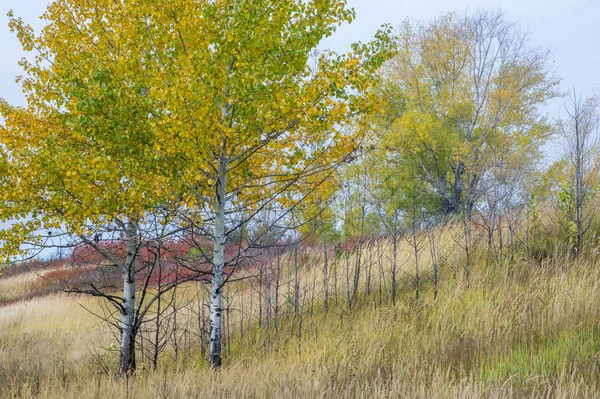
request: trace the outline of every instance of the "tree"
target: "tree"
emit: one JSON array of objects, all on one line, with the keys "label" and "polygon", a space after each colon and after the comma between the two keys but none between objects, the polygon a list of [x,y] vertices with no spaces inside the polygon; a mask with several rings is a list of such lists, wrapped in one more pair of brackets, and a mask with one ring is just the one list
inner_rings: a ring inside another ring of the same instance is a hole
[{"label": "tree", "polygon": [[583,98],[573,89],[565,106],[566,117],[558,121],[556,127],[557,132],[564,138],[566,146],[567,174],[569,179],[559,192],[559,204],[564,212],[567,213],[569,230],[573,233],[572,242],[572,250],[577,255],[581,254],[585,234],[591,225],[594,212],[594,208],[590,203],[597,185],[598,175],[598,165],[597,161],[598,153],[598,136],[600,125],[600,101],[597,97]]},{"label": "tree", "polygon": [[[549,129],[537,112],[537,107],[553,95],[556,82],[548,65],[550,51],[530,48],[527,34],[522,32],[500,12],[479,11],[463,17],[448,14],[428,24],[416,25],[406,22],[398,29],[397,54],[382,70],[386,82],[382,95],[392,99],[382,119],[387,122],[393,120],[393,126],[381,141],[390,158],[399,160],[398,167],[418,170],[418,181],[424,181],[437,199],[434,209],[446,216],[464,210],[470,214],[482,194],[481,181],[495,162],[501,162],[509,169],[513,160],[526,158],[533,162],[537,150]],[[499,159],[491,156],[498,149],[509,155]]]},{"label": "tree", "polygon": [[[314,64],[309,63],[310,55],[322,39],[332,34],[340,23],[352,21],[354,14],[342,0],[231,1],[225,0],[201,4],[188,0],[170,4],[136,6],[136,13],[144,7],[148,22],[145,28],[152,40],[153,64],[147,67],[156,74],[148,85],[149,95],[166,110],[154,123],[164,129],[156,148],[178,168],[177,178],[190,209],[198,209],[194,222],[210,236],[213,244],[210,313],[210,363],[217,368],[221,365],[222,294],[225,283],[224,268],[234,262],[225,259],[225,245],[230,235],[267,205],[277,201],[283,209],[290,209],[307,197],[298,193],[314,191],[358,146],[367,128],[367,114],[381,103],[372,90],[374,72],[387,57],[390,42],[386,30],[378,33],[373,43],[355,45],[347,55],[337,55],[330,51],[323,52]],[[247,217],[236,219],[243,212]]]},{"label": "tree", "polygon": [[[73,0],[52,2],[44,15],[47,24],[37,37],[29,26],[9,13],[11,30],[16,33],[24,49],[38,52],[34,59],[20,62],[26,75],[19,77],[27,102],[25,107],[15,107],[0,101],[0,114],[5,122],[0,128],[4,167],[3,182],[11,190],[3,190],[1,201],[2,219],[12,221],[12,226],[1,234],[5,256],[15,256],[29,249],[53,246],[85,246],[97,252],[122,275],[122,296],[115,295],[113,286],[93,285],[79,291],[106,298],[120,313],[120,363],[117,375],[122,376],[135,371],[135,337],[148,306],[146,289],[154,266],[140,261],[140,250],[151,242],[163,240],[172,232],[173,212],[161,210],[177,208],[179,201],[178,193],[169,184],[164,168],[168,167],[154,151],[154,131],[148,112],[144,70],[143,46],[137,47],[139,36],[108,25],[116,20],[123,21],[125,6],[108,1],[102,9],[99,2]],[[153,219],[158,219],[159,235],[145,236]],[[144,268],[147,272],[145,281],[136,281]],[[145,25],[138,18],[127,27]],[[160,295],[174,285],[168,284],[155,294]],[[138,286],[142,286],[141,297],[137,295]]]}]

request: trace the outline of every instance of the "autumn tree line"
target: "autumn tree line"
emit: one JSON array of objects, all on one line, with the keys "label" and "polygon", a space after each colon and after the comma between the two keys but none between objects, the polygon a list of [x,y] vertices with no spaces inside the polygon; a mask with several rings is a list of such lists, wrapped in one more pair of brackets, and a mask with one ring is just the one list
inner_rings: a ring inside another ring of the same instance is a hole
[{"label": "autumn tree line", "polygon": [[[343,0],[218,1],[172,0],[168,1],[54,0],[43,15],[44,27],[38,32],[10,12],[10,27],[30,56],[22,60],[23,75],[17,78],[27,102],[23,107],[0,101],[1,196],[0,215],[7,226],[0,234],[5,263],[19,262],[53,248],[68,248],[97,266],[93,281],[63,289],[99,297],[107,306],[103,317],[118,330],[119,377],[136,371],[136,353],[156,364],[168,340],[178,354],[183,336],[201,341],[202,353],[213,367],[219,367],[234,338],[241,346],[252,338],[271,342],[286,321],[300,337],[306,312],[336,313],[342,323],[359,303],[397,302],[403,294],[418,302],[422,284],[432,284],[437,297],[441,272],[463,276],[468,290],[474,250],[486,244],[498,268],[508,264],[519,247],[530,257],[543,251],[535,244],[541,219],[550,214],[571,257],[579,255],[595,242],[594,205],[598,166],[596,142],[600,111],[597,97],[586,98],[574,90],[565,99],[564,116],[556,121],[543,116],[542,107],[548,100],[561,95],[550,49],[533,47],[528,33],[498,10],[447,14],[422,24],[407,21],[394,28],[383,26],[368,43],[355,43],[345,55],[319,48],[319,43],[356,16]],[[196,296],[198,331],[192,335],[176,332],[185,304],[184,286],[206,291]],[[557,136],[565,157],[549,166],[543,162],[542,146]],[[402,242],[409,243],[412,274],[405,276],[406,254],[397,250]],[[461,262],[448,261],[449,250],[441,242],[447,234]],[[384,259],[392,265],[385,273]]]}]

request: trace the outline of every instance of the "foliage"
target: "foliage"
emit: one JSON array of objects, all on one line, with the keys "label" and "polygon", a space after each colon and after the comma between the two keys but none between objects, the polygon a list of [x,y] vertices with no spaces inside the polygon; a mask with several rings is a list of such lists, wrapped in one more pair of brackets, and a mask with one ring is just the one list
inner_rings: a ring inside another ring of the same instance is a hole
[{"label": "foliage", "polygon": [[[11,229],[3,232],[4,256],[18,254],[20,243],[27,241],[42,245],[53,230],[65,229],[69,233],[90,238],[97,231],[125,220],[137,220],[154,207],[177,200],[176,193],[169,186],[162,173],[165,165],[154,152],[155,134],[148,113],[142,56],[134,40],[120,40],[117,46],[105,32],[105,19],[95,18],[87,1],[59,2],[51,3],[44,17],[48,23],[38,36],[20,19],[9,13],[11,30],[16,33],[24,49],[38,52],[33,60],[24,59],[21,63],[25,74],[17,79],[22,86],[27,102],[25,107],[10,106],[6,101],[0,102],[0,113],[5,122],[0,128],[0,139],[8,155],[4,158],[8,165],[2,177],[4,183],[14,188],[2,193],[2,219],[14,221]],[[107,5],[107,17],[121,17],[118,7]],[[126,35],[126,30],[119,30],[119,35]]]},{"label": "foliage", "polygon": [[539,146],[547,134],[548,126],[537,112],[537,107],[553,95],[556,82],[547,64],[549,52],[530,49],[525,36],[499,12],[480,11],[464,17],[453,14],[447,14],[427,24],[416,25],[406,22],[398,28],[397,55],[387,63],[382,73],[386,83],[381,95],[392,98],[380,122],[390,124],[390,130],[382,137],[382,149],[387,160],[394,160],[396,173],[402,176],[416,176],[411,180],[422,186],[413,190],[420,192],[424,190],[436,199],[429,205],[431,212],[454,213],[460,210],[463,202],[471,207],[482,195],[481,179],[496,165],[509,169],[537,160]]}]

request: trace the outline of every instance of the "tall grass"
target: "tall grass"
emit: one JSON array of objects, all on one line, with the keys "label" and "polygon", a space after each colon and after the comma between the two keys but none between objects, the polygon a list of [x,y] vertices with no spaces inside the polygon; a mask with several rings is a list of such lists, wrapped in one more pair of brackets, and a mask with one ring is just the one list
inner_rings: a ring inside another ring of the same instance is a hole
[{"label": "tall grass", "polygon": [[[422,253],[420,299],[415,301],[412,247],[403,241],[398,254],[401,276],[395,305],[390,295],[391,243],[387,240],[372,241],[361,246],[360,286],[355,299],[347,300],[355,269],[346,267],[345,247],[331,252],[329,311],[325,314],[323,304],[323,261],[319,247],[304,249],[297,266],[290,255],[281,256],[282,272],[277,276],[275,262],[238,272],[238,277],[262,275],[230,284],[226,292],[229,321],[225,366],[219,371],[210,370],[203,358],[201,333],[206,289],[191,284],[178,290],[176,302],[188,305],[178,311],[175,336],[178,341],[177,357],[172,343],[165,349],[157,370],[148,367],[142,355],[138,373],[126,381],[113,378],[115,357],[109,346],[113,339],[109,330],[77,303],[97,312],[102,308],[91,298],[54,295],[0,308],[0,397],[94,398],[217,398],[258,397],[328,398],[351,397],[378,398],[401,397],[418,398],[445,397],[469,398],[600,397],[599,377],[600,317],[598,256],[591,251],[575,260],[558,250],[527,257],[523,248],[507,248],[514,254],[500,266],[484,243],[479,243],[471,253],[471,281],[468,290],[464,280],[464,252],[454,244],[460,237],[456,227],[437,231],[436,241],[442,255],[438,298],[434,299],[428,241],[423,235],[419,244]],[[269,303],[279,305],[276,319],[272,307],[268,322],[264,314],[266,272],[280,285],[277,299],[271,286]],[[299,268],[300,308],[294,311],[295,266]],[[356,265],[358,250],[348,250],[348,265]],[[367,288],[369,266],[371,280]]]}]

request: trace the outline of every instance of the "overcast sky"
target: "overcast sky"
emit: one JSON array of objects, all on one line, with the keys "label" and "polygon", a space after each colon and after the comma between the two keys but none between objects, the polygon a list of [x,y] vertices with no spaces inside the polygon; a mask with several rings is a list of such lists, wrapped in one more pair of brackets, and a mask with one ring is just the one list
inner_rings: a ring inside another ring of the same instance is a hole
[{"label": "overcast sky", "polygon": [[[505,12],[509,19],[517,21],[531,33],[532,45],[551,47],[554,51],[554,61],[562,79],[561,90],[566,91],[574,86],[585,95],[590,94],[593,87],[600,88],[600,0],[396,0],[348,0],[349,5],[355,9],[357,15],[354,23],[342,27],[323,45],[342,52],[348,49],[350,44],[357,41],[367,41],[384,22],[396,25],[406,19],[427,20],[449,11],[462,12],[479,8],[500,8]],[[15,37],[8,29],[6,14],[10,9],[36,27],[41,26],[38,16],[42,14],[48,1],[44,0],[0,0],[0,96],[14,103],[23,103],[23,97],[13,78],[21,72],[16,62],[24,55]],[[554,100],[544,110],[551,117],[557,117],[563,100]]]}]

